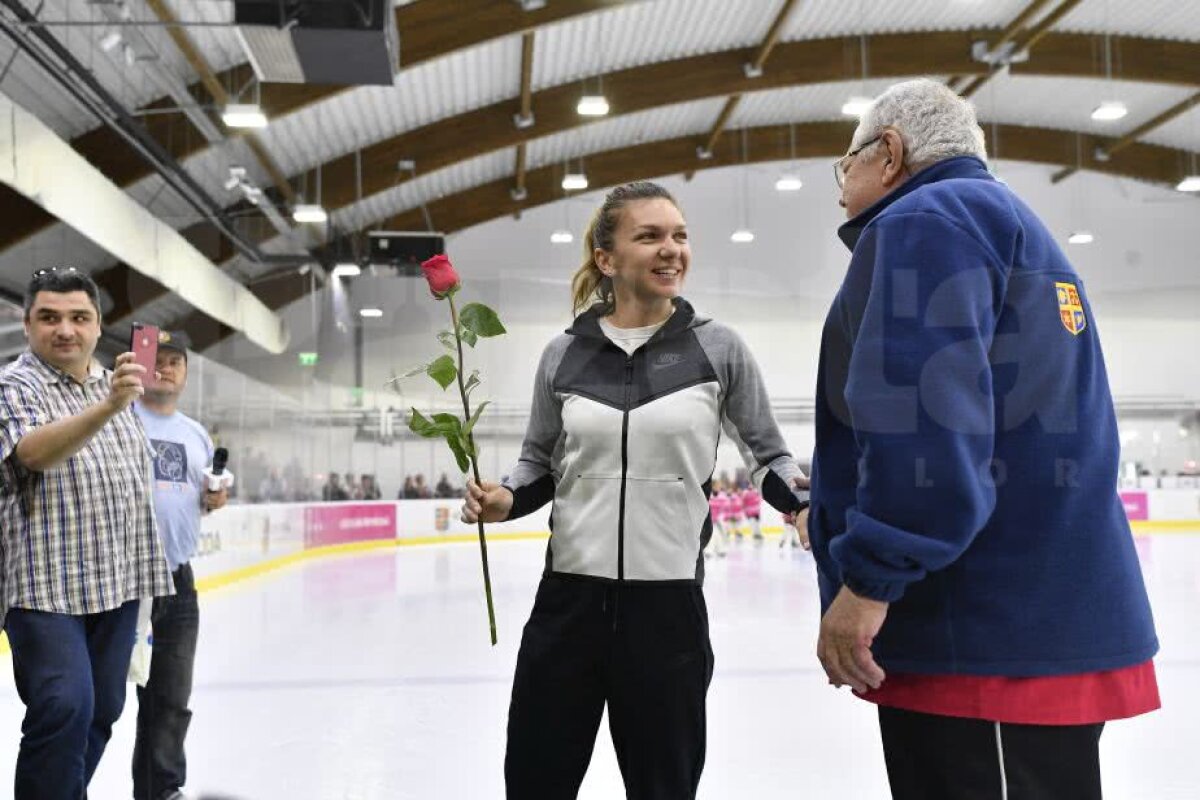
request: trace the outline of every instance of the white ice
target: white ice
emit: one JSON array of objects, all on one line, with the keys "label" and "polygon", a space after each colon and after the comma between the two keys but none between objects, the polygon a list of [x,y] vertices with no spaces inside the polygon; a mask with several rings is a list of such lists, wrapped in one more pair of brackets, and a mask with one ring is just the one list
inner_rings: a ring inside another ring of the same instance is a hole
[{"label": "white ice", "polygon": [[[189,745],[189,793],[252,800],[484,800],[503,797],[502,769],[507,706],[517,647],[542,566],[544,542],[495,542],[490,549],[500,640],[498,647],[489,647],[476,545],[420,546],[315,560],[201,596],[202,625]],[[873,707],[827,685],[813,655],[818,614],[812,558],[768,540],[762,547],[743,541],[724,561],[710,562],[707,587],[717,668],[709,697],[709,749],[700,798],[747,800],[803,797],[884,798],[888,796]],[[1105,795],[1114,800],[1194,800],[1200,796],[1196,749],[1200,735],[1200,531],[1138,539],[1163,647],[1156,664],[1165,708],[1154,714],[1108,725],[1102,741]],[[129,774],[136,704],[132,693],[89,793],[93,800],[131,797]],[[0,669],[0,797],[9,797],[23,711],[6,665]],[[580,798],[609,800],[624,797],[605,723]]]}]

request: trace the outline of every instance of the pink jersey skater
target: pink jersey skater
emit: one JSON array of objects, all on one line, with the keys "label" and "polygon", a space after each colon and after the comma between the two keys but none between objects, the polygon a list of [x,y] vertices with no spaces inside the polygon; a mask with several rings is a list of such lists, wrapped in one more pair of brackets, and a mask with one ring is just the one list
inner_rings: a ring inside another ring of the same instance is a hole
[{"label": "pink jersey skater", "polygon": [[722,523],[729,518],[729,498],[722,492],[714,492],[709,498],[710,512],[713,521],[717,523]]},{"label": "pink jersey skater", "polygon": [[741,500],[746,517],[757,518],[761,515],[761,506],[762,498],[760,493],[754,487],[750,487],[741,492]]},{"label": "pink jersey skater", "polygon": [[742,518],[743,512],[743,505],[740,493],[735,490],[731,492],[727,495],[728,507],[727,518],[738,519]]}]

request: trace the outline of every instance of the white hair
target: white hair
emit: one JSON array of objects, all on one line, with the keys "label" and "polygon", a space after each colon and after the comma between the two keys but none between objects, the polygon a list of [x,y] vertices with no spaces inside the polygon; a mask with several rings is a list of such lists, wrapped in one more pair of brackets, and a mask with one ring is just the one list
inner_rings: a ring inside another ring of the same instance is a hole
[{"label": "white hair", "polygon": [[952,157],[968,155],[987,160],[984,134],[977,121],[973,105],[940,82],[922,78],[894,84],[876,99],[862,117],[854,135],[852,149],[881,134],[885,128],[893,128],[901,135],[908,164],[916,170]]}]

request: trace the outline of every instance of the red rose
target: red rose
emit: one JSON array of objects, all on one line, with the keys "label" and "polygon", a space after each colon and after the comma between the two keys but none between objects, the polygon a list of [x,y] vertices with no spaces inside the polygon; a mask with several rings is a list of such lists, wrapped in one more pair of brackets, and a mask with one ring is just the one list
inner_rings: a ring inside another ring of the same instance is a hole
[{"label": "red rose", "polygon": [[431,290],[435,297],[442,298],[459,286],[459,278],[452,264],[447,256],[443,254],[434,256],[420,265]]}]

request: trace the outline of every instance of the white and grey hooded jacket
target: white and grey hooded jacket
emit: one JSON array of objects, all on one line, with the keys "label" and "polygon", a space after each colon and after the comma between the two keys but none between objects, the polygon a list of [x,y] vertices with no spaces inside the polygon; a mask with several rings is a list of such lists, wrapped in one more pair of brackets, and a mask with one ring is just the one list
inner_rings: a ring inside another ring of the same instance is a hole
[{"label": "white and grey hooded jacket", "polygon": [[696,315],[690,304],[679,297],[674,314],[654,336],[630,356],[611,342],[600,329],[596,307],[578,317],[571,328],[548,344],[539,362],[530,419],[519,462],[503,483],[515,496],[509,519],[526,515],[553,499],[545,573],[578,575],[607,580],[703,582],[703,548],[713,531],[708,502],[722,428],[737,444],[765,500],[784,514],[806,506],[808,493],[792,491],[793,479],[803,475],[777,428],[757,365],[743,341],[730,327]]}]

